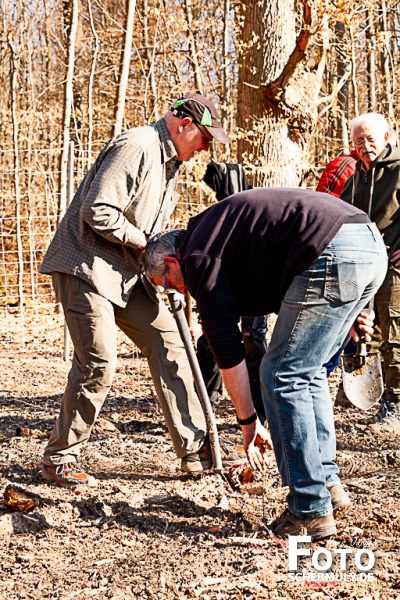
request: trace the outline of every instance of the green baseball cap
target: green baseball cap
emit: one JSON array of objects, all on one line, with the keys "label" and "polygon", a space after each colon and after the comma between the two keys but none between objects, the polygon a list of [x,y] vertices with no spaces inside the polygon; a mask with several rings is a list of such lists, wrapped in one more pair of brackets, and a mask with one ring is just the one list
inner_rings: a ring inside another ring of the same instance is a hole
[{"label": "green baseball cap", "polygon": [[195,93],[190,93],[180,98],[173,103],[171,107],[172,114],[180,118],[189,117],[197,124],[204,126],[210,134],[218,141],[223,144],[228,144],[232,142],[226,134],[222,127],[220,116],[214,104],[207,99],[201,94],[197,92]]}]

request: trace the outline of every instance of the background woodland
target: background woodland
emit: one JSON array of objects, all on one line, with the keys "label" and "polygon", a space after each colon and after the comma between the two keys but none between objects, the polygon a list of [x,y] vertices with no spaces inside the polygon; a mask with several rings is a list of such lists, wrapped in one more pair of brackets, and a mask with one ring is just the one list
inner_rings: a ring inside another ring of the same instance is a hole
[{"label": "background woodland", "polygon": [[[397,132],[399,97],[397,75],[400,59],[399,0],[263,0],[239,2],[228,0],[169,0],[126,0],[125,4],[107,0],[0,0],[0,175],[1,205],[0,292],[4,307],[37,305],[50,291],[49,278],[43,279],[36,273],[50,239],[66,207],[74,181],[77,185],[103,145],[122,130],[158,120],[178,95],[197,89],[218,103],[225,127],[234,141],[229,148],[216,144],[211,153],[212,160],[243,163],[251,183],[256,186],[314,186],[327,161],[350,148],[348,121],[360,113],[374,110],[385,115]],[[183,198],[176,217],[180,220],[214,199],[210,191],[200,182],[209,157],[203,153],[182,169],[180,189]],[[72,164],[69,160],[72,141],[74,145]]]}]

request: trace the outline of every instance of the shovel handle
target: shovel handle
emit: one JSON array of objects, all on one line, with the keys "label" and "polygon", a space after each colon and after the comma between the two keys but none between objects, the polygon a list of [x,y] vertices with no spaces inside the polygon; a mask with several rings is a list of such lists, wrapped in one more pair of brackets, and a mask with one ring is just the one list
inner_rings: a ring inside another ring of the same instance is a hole
[{"label": "shovel handle", "polygon": [[[365,337],[365,332],[361,331],[361,330],[358,326],[357,328],[357,332],[359,336],[359,341],[357,344],[357,354],[362,357],[366,357],[367,355],[367,345]],[[374,302],[374,297],[372,297],[369,302],[367,307],[363,310],[370,312],[373,312]]]},{"label": "shovel handle", "polygon": [[357,345],[357,353],[359,356],[366,357],[367,355],[367,345],[365,339],[365,334],[360,333],[359,331],[360,339]]}]

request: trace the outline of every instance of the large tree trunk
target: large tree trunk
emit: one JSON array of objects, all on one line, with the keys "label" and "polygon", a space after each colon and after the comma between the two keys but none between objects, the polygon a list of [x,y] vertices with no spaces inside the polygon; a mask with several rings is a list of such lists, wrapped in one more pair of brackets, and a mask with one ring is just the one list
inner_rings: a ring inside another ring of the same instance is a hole
[{"label": "large tree trunk", "polygon": [[243,129],[243,136],[238,145],[238,161],[256,166],[252,176],[252,184],[258,186],[296,186],[300,183],[302,153],[310,137],[312,127],[317,117],[317,99],[321,84],[317,71],[303,68],[310,36],[311,10],[307,0],[303,0],[303,23],[299,34],[296,39],[296,17],[291,0],[265,0],[261,2],[249,0],[244,7],[242,38],[242,50],[239,68],[238,97],[238,125]]}]

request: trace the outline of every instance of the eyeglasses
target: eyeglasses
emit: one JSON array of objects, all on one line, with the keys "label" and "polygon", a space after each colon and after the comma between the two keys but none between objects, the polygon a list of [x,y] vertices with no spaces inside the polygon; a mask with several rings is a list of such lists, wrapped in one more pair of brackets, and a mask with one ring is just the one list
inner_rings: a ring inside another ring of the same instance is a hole
[{"label": "eyeglasses", "polygon": [[211,144],[214,138],[209,133],[208,135],[202,130],[198,124],[193,121],[194,125],[198,128],[202,136],[203,141],[207,144]]}]

